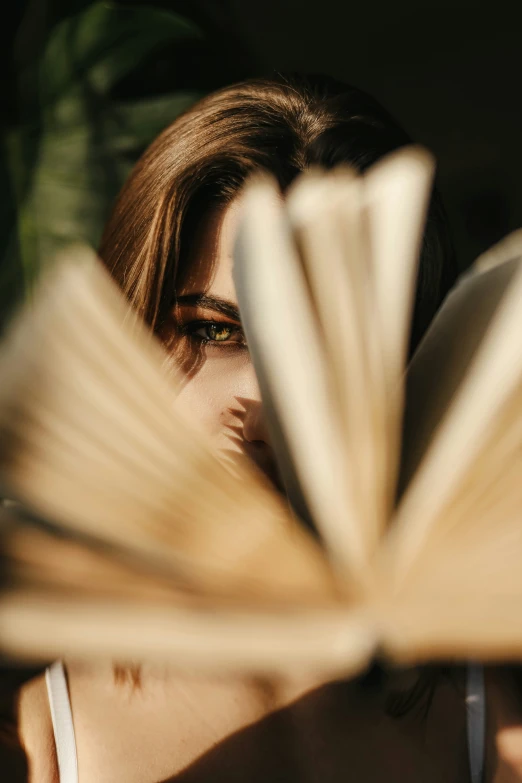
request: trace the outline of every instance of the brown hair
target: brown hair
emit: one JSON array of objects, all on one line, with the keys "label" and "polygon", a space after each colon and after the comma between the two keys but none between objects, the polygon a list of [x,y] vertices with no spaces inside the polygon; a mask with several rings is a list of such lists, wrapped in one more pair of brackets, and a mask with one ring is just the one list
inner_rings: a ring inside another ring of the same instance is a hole
[{"label": "brown hair", "polygon": [[[329,169],[342,162],[363,171],[385,154],[411,142],[407,134],[375,100],[360,90],[323,76],[279,76],[272,79],[245,81],[212,93],[183,114],[158,137],[140,159],[119,196],[103,236],[100,255],[123,291],[147,323],[155,330],[159,329],[173,305],[176,289],[194,233],[211,208],[229,203],[239,191],[248,175],[254,170],[265,169],[274,175],[284,191],[301,171],[314,164]],[[429,323],[455,275],[452,248],[441,202],[435,191],[432,199],[419,273],[412,339],[415,344]]]}]

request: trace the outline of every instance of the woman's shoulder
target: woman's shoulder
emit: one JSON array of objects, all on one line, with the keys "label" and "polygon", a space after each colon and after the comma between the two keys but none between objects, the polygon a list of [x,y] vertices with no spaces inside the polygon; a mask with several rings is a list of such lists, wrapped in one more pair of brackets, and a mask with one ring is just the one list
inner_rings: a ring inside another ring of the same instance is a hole
[{"label": "woman's shoulder", "polygon": [[45,672],[24,684],[19,690],[17,696],[18,733],[21,746],[26,754],[28,769],[28,775],[27,779],[29,783],[59,783],[59,777],[53,729],[46,686]]}]

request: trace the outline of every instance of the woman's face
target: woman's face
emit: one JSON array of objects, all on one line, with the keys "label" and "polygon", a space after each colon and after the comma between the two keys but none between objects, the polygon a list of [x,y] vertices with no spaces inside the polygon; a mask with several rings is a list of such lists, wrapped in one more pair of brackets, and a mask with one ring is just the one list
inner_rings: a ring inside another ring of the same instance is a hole
[{"label": "woman's face", "polygon": [[182,388],[180,397],[190,409],[196,421],[210,437],[218,450],[230,456],[240,453],[247,455],[274,481],[276,480],[275,463],[265,427],[259,389],[241,325],[235,289],[232,276],[234,242],[241,204],[236,200],[229,206],[211,214],[194,241],[188,261],[187,272],[177,291],[177,305],[159,335],[182,370]]}]

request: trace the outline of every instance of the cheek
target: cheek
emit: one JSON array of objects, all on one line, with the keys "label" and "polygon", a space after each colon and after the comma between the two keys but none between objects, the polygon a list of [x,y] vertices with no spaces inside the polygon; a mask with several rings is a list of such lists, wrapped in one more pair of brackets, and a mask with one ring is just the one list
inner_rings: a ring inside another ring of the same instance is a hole
[{"label": "cheek", "polygon": [[193,378],[187,381],[179,395],[179,399],[188,409],[198,425],[215,440],[226,436],[231,427],[240,427],[244,408],[241,400],[252,398],[256,391],[252,382],[253,370],[250,360],[247,356],[224,357],[218,356],[214,358],[210,354]]}]

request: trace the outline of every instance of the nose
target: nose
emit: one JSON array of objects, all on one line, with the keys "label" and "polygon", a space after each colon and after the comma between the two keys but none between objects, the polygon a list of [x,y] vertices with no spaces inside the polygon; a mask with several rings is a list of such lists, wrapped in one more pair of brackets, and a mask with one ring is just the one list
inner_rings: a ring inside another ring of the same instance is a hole
[{"label": "nose", "polygon": [[242,390],[243,394],[240,401],[244,410],[242,423],[243,437],[245,442],[253,445],[260,446],[263,444],[269,445],[269,439],[259,385],[252,363],[249,361],[248,365],[245,369],[245,372],[243,380],[244,384]]},{"label": "nose", "polygon": [[258,382],[251,364],[247,371],[248,381],[242,389],[244,396],[235,398],[243,410],[240,415],[241,423],[242,450],[261,470],[278,490],[280,486],[277,469],[268,431],[267,422],[262,402]]},{"label": "nose", "polygon": [[243,440],[243,451],[261,470],[269,479],[275,487],[280,488],[278,474],[273,452],[270,444],[268,431],[262,403],[260,397],[256,399],[242,400],[244,414],[242,430]]},{"label": "nose", "polygon": [[269,437],[261,399],[244,400],[245,411],[243,425],[243,435],[246,442],[259,445],[264,444],[269,445]]}]

